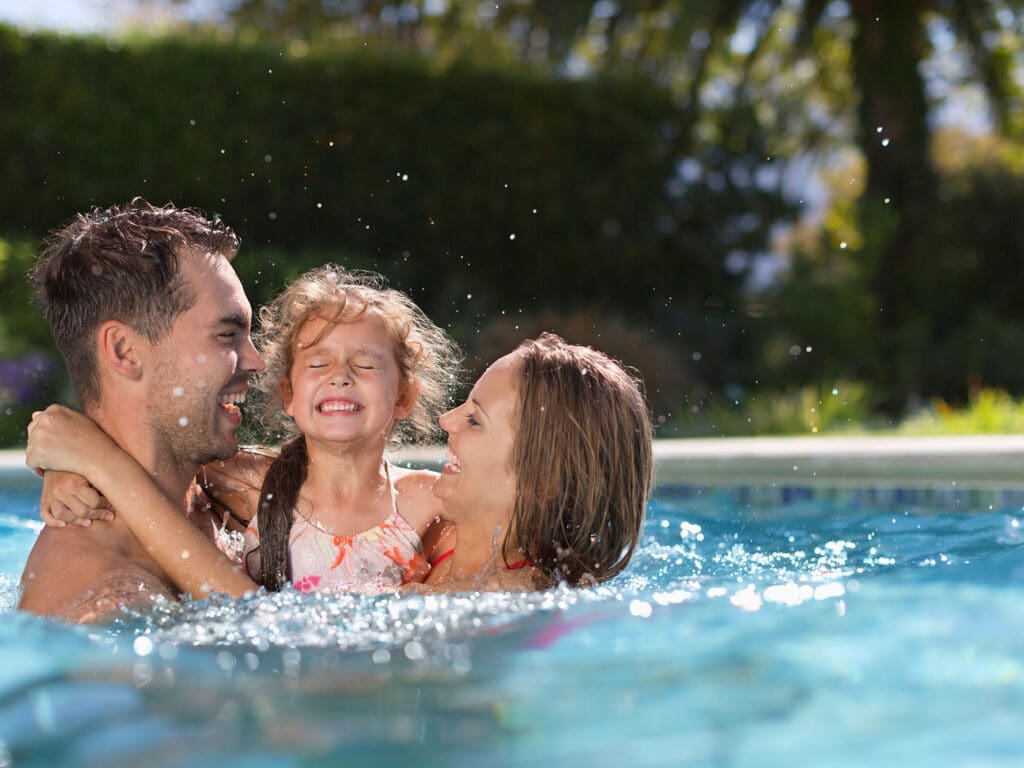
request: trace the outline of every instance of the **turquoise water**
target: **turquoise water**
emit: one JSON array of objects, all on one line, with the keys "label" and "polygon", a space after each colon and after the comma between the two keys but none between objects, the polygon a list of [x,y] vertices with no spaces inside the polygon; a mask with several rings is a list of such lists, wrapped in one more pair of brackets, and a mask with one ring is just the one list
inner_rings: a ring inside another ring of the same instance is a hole
[{"label": "turquoise water", "polygon": [[643,544],[627,573],[606,587],[526,596],[324,597],[283,594],[234,603],[220,601],[164,607],[105,629],[70,627],[14,612],[17,579],[37,528],[32,490],[6,492],[0,526],[0,765],[29,766],[506,766],[872,766],[881,765],[1020,766],[1024,757],[1024,529],[1024,491],[813,489],[766,486],[738,488],[663,488],[652,503]]}]

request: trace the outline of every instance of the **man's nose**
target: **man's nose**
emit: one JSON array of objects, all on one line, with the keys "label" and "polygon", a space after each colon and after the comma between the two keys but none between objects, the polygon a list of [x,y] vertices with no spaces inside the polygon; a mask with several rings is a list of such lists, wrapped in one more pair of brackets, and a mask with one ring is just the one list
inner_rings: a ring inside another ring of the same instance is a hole
[{"label": "man's nose", "polygon": [[241,367],[245,370],[252,373],[257,373],[261,371],[265,368],[265,362],[253,343],[251,336],[249,336],[245,347],[243,350]]}]

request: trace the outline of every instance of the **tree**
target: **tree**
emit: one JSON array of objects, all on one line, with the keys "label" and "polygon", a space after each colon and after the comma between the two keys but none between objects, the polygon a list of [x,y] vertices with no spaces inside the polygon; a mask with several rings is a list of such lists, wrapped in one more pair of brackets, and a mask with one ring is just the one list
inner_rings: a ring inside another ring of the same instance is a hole
[{"label": "tree", "polygon": [[[952,78],[931,76],[931,84],[977,83],[987,96],[988,116],[995,133],[1019,137],[1024,130],[1021,89],[1015,74],[1021,70],[1021,30],[1024,25],[1024,0],[636,0],[519,0],[499,3],[444,0],[223,0],[224,14],[234,25],[285,39],[365,41],[368,37],[442,56],[481,55],[523,62],[574,78],[609,69],[638,71],[673,89],[689,111],[688,132],[677,141],[681,167],[706,180],[731,169],[714,166],[722,150],[743,154],[743,138],[765,154],[757,167],[732,166],[755,178],[785,179],[787,166],[806,163],[808,155],[827,159],[840,144],[855,144],[867,163],[863,191],[855,207],[860,246],[855,247],[877,314],[877,360],[869,374],[885,388],[888,405],[895,408],[924,389],[921,360],[940,331],[928,316],[929,296],[936,283],[930,252],[940,187],[931,153],[934,109],[943,97],[930,89],[923,70],[934,66],[937,50],[962,70]],[[731,129],[738,112],[748,119],[742,138]]]}]

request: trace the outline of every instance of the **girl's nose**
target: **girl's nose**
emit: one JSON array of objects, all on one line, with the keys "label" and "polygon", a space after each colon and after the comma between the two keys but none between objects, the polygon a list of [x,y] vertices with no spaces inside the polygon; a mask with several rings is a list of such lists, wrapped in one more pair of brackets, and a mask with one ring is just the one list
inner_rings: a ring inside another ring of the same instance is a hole
[{"label": "girl's nose", "polygon": [[346,386],[352,384],[352,377],[347,367],[345,366],[336,366],[332,372],[329,381],[332,385],[339,386]]}]

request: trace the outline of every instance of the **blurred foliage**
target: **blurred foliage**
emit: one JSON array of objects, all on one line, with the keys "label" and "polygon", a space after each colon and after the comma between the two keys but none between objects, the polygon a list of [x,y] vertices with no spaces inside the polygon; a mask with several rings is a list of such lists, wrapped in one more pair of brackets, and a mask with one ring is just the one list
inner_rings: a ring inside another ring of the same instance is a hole
[{"label": "blurred foliage", "polygon": [[661,435],[674,437],[700,435],[731,436],[787,436],[817,434],[822,432],[837,433],[862,432],[876,421],[869,388],[861,382],[837,382],[833,384],[822,383],[784,390],[764,390],[747,394],[736,394],[732,399],[717,394],[701,400],[693,400],[662,428]]},{"label": "blurred foliage", "polygon": [[[730,155],[754,133],[765,153],[753,164],[731,163],[725,173],[763,179],[773,174],[806,177],[809,166],[829,164],[855,146],[860,167],[852,197],[833,185],[838,207],[826,214],[826,228],[841,219],[849,233],[842,238],[856,259],[858,299],[844,294],[840,309],[863,317],[874,349],[844,364],[856,376],[869,378],[879,391],[879,405],[893,414],[934,390],[936,373],[925,359],[945,330],[932,317],[934,295],[956,291],[959,275],[935,265],[936,231],[952,220],[931,147],[936,110],[950,94],[973,88],[995,133],[1018,141],[1024,128],[1024,48],[1021,44],[1024,10],[1023,0],[917,0],[892,4],[871,0],[639,0],[627,3],[604,0],[520,0],[502,3],[438,0],[219,0],[221,29],[230,35],[279,40],[294,44],[371,45],[424,52],[442,61],[465,58],[509,61],[576,79],[614,72],[638,75],[671,90],[687,119],[677,149],[691,176],[713,179],[720,171],[707,161],[715,147]],[[190,6],[189,0],[147,0],[151,3]],[[734,130],[733,112],[746,109],[746,119]],[[846,335],[839,347],[849,351],[856,338]],[[791,276],[802,280],[807,271],[797,267]]]},{"label": "blurred foliage", "polygon": [[465,363],[469,381],[475,380],[492,361],[510,352],[525,338],[534,338],[544,331],[554,331],[571,343],[587,345],[602,351],[642,376],[655,424],[664,424],[678,405],[680,394],[695,382],[692,370],[670,345],[661,340],[653,328],[638,325],[620,316],[608,316],[593,310],[579,309],[567,313],[554,311],[503,313],[489,319],[466,341],[467,355]]},{"label": "blurred foliage", "polygon": [[758,176],[768,154],[751,104],[729,104],[730,143],[704,142],[688,165],[680,163],[680,142],[691,135],[687,114],[666,90],[642,78],[611,76],[577,82],[520,70],[457,61],[445,66],[418,56],[315,49],[295,53],[270,45],[176,38],[116,40],[34,35],[0,27],[0,144],[8,150],[0,170],[0,221],[8,236],[32,241],[79,210],[143,195],[156,203],[171,200],[221,214],[244,238],[237,266],[255,305],[264,302],[291,277],[326,260],[382,272],[465,344],[498,313],[589,311],[598,335],[628,324],[655,336],[669,358],[703,352],[700,386],[711,389],[739,376],[756,343],[743,310],[743,285],[763,254],[769,230],[795,210],[778,193],[779,178]]},{"label": "blurred foliage", "polygon": [[1013,398],[1004,390],[983,388],[973,392],[965,407],[958,408],[940,399],[935,399],[930,406],[910,415],[899,424],[898,432],[911,435],[966,434],[1001,434],[1024,433],[1024,401]]},{"label": "blurred foliage", "polygon": [[58,358],[53,350],[48,329],[41,315],[29,307],[31,290],[25,274],[35,254],[34,242],[0,240],[0,295],[5,299],[0,311],[0,446],[24,444],[25,431],[33,410],[56,400],[73,402],[71,393],[65,385]]},{"label": "blurred foliage", "polygon": [[[864,407],[894,415],[936,396],[957,405],[981,386],[1024,392],[1024,367],[1016,364],[1024,334],[1016,213],[1024,202],[1022,54],[1023,0],[929,0],[884,4],[874,0],[521,0],[503,3],[443,0],[218,0],[214,23],[190,15],[181,37],[85,39],[0,31],[0,145],[7,149],[0,177],[0,234],[31,241],[75,211],[143,194],[159,203],[170,199],[220,213],[245,239],[237,266],[256,305],[268,299],[292,276],[325,260],[378,270],[411,294],[478,359],[502,353],[546,322],[575,340],[591,341],[642,371],[664,429],[808,430],[819,381],[860,381],[872,395],[851,404],[850,420]],[[937,108],[965,88],[979,96],[990,137],[935,132]],[[138,0],[139,19],[196,6],[191,0]],[[826,189],[807,192],[810,178]]]},{"label": "blurred foliage", "polygon": [[[925,252],[900,288],[912,296],[920,311],[894,331],[883,326],[870,287],[878,241],[885,239],[891,226],[884,204],[868,226],[851,219],[826,220],[826,228],[793,232],[793,258],[789,271],[767,299],[771,329],[763,349],[762,381],[775,385],[788,380],[807,380],[820,375],[874,382],[884,381],[887,368],[900,366],[913,371],[916,400],[937,396],[962,405],[971,391],[989,385],[1024,392],[1024,368],[1019,362],[1024,345],[1024,305],[1018,300],[1024,288],[1018,261],[1024,250],[1024,232],[1014,221],[1024,206],[1024,157],[1017,143],[948,130],[938,134],[932,148],[939,179],[931,222],[923,237]],[[904,333],[902,356],[882,354],[886,334]],[[838,200],[832,212],[843,209],[843,199]],[[794,345],[801,353],[787,357]]]}]

